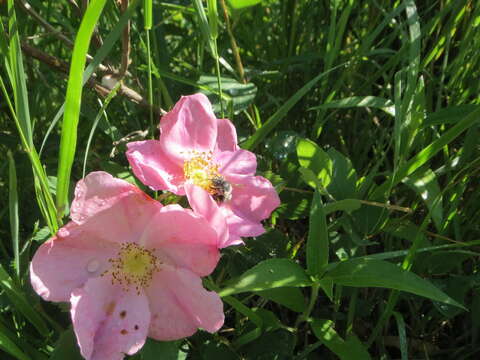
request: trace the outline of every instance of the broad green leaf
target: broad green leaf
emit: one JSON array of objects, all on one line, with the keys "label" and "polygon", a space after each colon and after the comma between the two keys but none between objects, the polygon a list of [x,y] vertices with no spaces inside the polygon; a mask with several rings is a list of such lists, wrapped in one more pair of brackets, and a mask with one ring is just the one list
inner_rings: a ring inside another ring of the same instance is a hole
[{"label": "broad green leaf", "polygon": [[330,213],[338,211],[345,211],[348,213],[350,213],[360,208],[362,204],[360,200],[356,199],[343,199],[345,200],[341,200],[329,203],[324,204],[324,211],[326,215],[330,214]]},{"label": "broad green leaf", "polygon": [[300,289],[293,287],[282,287],[280,288],[276,288],[255,292],[260,296],[264,298],[275,302],[288,308],[293,311],[301,313],[305,311],[306,307],[306,303],[303,294]]},{"label": "broad green leaf", "polygon": [[333,328],[334,324],[331,320],[323,319],[315,319],[311,324],[312,329],[315,335],[327,348],[338,356],[342,360],[367,360],[371,358],[365,346],[360,342],[356,336],[352,334],[345,341]]},{"label": "broad green leaf", "polygon": [[270,259],[262,262],[248,270],[239,277],[228,282],[228,285],[218,292],[221,297],[239,293],[265,290],[274,288],[291,286],[296,287],[311,286],[311,281],[302,267],[293,261],[288,259]]},{"label": "broad green leaf", "polygon": [[[326,152],[321,149],[316,143],[306,139],[299,139],[297,146],[297,153],[299,164],[303,167],[312,171],[321,181],[322,186],[326,188],[331,181],[332,167],[332,161]],[[316,188],[317,186],[314,181],[309,180],[308,183],[311,187]]]},{"label": "broad green leaf", "polygon": [[437,112],[427,114],[426,120],[423,127],[425,128],[436,125],[452,124],[456,123],[469,114],[473,111],[477,110],[480,106],[480,105],[468,104],[463,105],[452,106],[436,111]]},{"label": "broad green leaf", "polygon": [[[228,95],[229,99],[232,103],[234,112],[237,113],[248,108],[249,105],[252,104],[257,92],[257,87],[252,83],[243,84],[232,78],[222,77],[221,80],[222,91],[224,95]],[[202,75],[198,81],[198,85],[203,85],[214,90],[215,91],[202,90],[200,91],[211,98],[215,113],[221,110],[218,93],[219,91],[217,77],[208,75]]]},{"label": "broad green leaf", "polygon": [[329,243],[328,232],[325,215],[320,193],[317,188],[314,193],[310,212],[308,237],[306,247],[306,255],[307,269],[310,275],[315,276],[320,276],[324,267],[328,264],[329,254]]},{"label": "broad green leaf", "polygon": [[367,107],[378,108],[393,116],[395,115],[395,111],[394,106],[392,101],[384,98],[372,96],[357,96],[336,100],[330,101],[321,105],[308,109],[313,110],[333,108],[339,108],[362,107]]},{"label": "broad green leaf", "polygon": [[83,74],[91,38],[101,13],[107,0],[93,0],[88,6],[82,20],[74,45],[66,95],[65,110],[62,126],[60,148],[58,171],[57,198],[56,204],[58,217],[62,217],[68,205],[68,194],[70,183],[70,176],[76,150],[77,136],[77,130],[79,119],[83,87]]},{"label": "broad green leaf", "polygon": [[181,341],[156,341],[151,338],[147,338],[147,340],[140,352],[141,359],[146,360],[157,360],[161,358],[163,360],[185,360],[188,354],[180,349]]},{"label": "broad green leaf", "polygon": [[418,171],[403,180],[403,182],[415,191],[425,203],[430,211],[433,220],[437,229],[442,230],[443,214],[443,200],[442,195],[435,173],[429,169],[422,171]]},{"label": "broad green leaf", "polygon": [[253,6],[258,4],[261,3],[262,0],[228,0],[229,4],[234,8],[236,9],[240,9]]},{"label": "broad green leaf", "polygon": [[356,192],[357,174],[349,158],[348,158],[333,148],[330,148],[327,153],[332,162],[332,168],[331,181],[327,188],[328,192],[336,199],[338,200],[356,197]]},{"label": "broad green leaf", "polygon": [[73,360],[82,360],[83,358],[80,352],[75,335],[72,328],[70,328],[63,332],[60,337],[49,359],[50,360],[66,360],[64,359]]},{"label": "broad green leaf", "polygon": [[398,290],[408,292],[434,300],[459,307],[464,309],[463,305],[460,304],[451,298],[428,281],[409,271],[407,271],[392,263],[381,260],[377,260],[361,258],[355,258],[337,264],[325,273],[325,277],[332,280],[336,284],[357,287],[380,287]]}]

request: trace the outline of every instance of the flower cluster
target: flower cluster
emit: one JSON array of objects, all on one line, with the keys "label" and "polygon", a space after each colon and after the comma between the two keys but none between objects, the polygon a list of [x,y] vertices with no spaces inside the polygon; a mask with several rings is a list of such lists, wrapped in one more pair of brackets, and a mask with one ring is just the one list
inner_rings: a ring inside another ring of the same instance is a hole
[{"label": "flower cluster", "polygon": [[135,354],[143,345],[147,336],[160,340],[174,340],[192,335],[199,328],[215,333],[223,324],[224,318],[222,302],[217,294],[204,289],[201,278],[210,274],[218,263],[221,248],[242,243],[242,237],[257,236],[265,232],[261,223],[279,204],[278,194],[268,180],[256,175],[256,158],[254,154],[238,147],[235,126],[227,119],[216,119],[208,99],[202,94],[183,97],[160,121],[161,139],[128,143],[127,157],[136,176],[153,190],[166,190],[178,195],[186,195],[191,209],[186,209],[176,204],[164,206],[133,185],[103,172],[93,172],[77,183],[70,213],[71,220],[37,250],[30,265],[31,282],[35,291],[47,301],[70,301],[72,321],[81,353],[86,360],[122,359],[125,354]]}]

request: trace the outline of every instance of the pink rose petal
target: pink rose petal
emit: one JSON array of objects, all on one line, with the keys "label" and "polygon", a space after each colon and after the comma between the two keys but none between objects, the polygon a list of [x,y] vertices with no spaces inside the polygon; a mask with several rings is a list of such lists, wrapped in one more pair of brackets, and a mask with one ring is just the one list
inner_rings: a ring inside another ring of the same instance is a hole
[{"label": "pink rose petal", "polygon": [[190,151],[205,152],[211,151],[214,149],[217,136],[217,120],[214,114],[210,103],[208,99],[205,95],[199,93],[194,95],[182,97],[175,105],[173,109],[162,118],[160,124],[161,133],[160,142],[164,153],[168,155],[173,163],[183,167],[183,161],[190,156]]},{"label": "pink rose petal", "polygon": [[233,185],[234,183],[231,203],[231,207],[234,213],[241,217],[254,222],[268,218],[273,210],[279,206],[280,202],[279,196],[270,181],[260,176],[248,176],[237,175],[233,176],[229,176],[228,179]]},{"label": "pink rose petal", "polygon": [[30,276],[32,285],[35,291],[46,300],[53,301],[68,301],[73,290],[84,285],[87,280],[93,277],[97,277],[109,267],[108,260],[117,250],[117,246],[113,243],[100,241],[93,236],[88,236],[79,225],[70,222],[60,230],[56,236],[42,244],[35,254],[30,265]]},{"label": "pink rose petal", "polygon": [[218,238],[216,233],[206,220],[190,211],[184,209],[177,205],[166,205],[156,216],[149,225],[142,237],[141,244],[148,248],[152,248],[156,249],[156,253],[160,258],[162,262],[172,265],[186,268],[200,276],[204,276],[208,275],[212,272],[219,260],[219,254],[217,246]]},{"label": "pink rose petal", "polygon": [[219,151],[234,151],[238,150],[236,128],[229,119],[217,119],[217,131],[218,131],[217,135],[216,150]]},{"label": "pink rose petal", "polygon": [[77,289],[71,294],[71,314],[75,332],[82,355],[88,360],[104,360],[123,359],[125,353],[131,355],[137,352],[143,345],[149,330],[150,320],[150,313],[148,301],[142,289],[140,294],[133,290],[127,292],[119,285],[112,285],[110,278],[106,276],[89,280],[83,288]]},{"label": "pink rose petal", "polygon": [[182,184],[184,180],[183,172],[183,168],[177,164],[171,161],[163,151],[159,141],[155,140],[148,140],[146,141],[141,141],[128,143],[126,155],[135,175],[140,181],[154,190],[167,190],[179,195],[184,195]]},{"label": "pink rose petal", "polygon": [[196,332],[197,328],[201,328],[209,332],[216,332],[224,323],[223,305],[217,293],[206,291],[203,287],[200,277],[185,269],[170,269],[165,267],[157,273],[151,286],[146,290],[150,300],[150,308],[152,315],[149,336],[157,340],[168,341],[190,336]]},{"label": "pink rose petal", "polygon": [[257,164],[255,155],[249,151],[241,149],[233,152],[229,151],[220,152],[215,154],[215,161],[220,165],[219,170],[220,173],[225,176],[234,175],[254,175],[256,171]]},{"label": "pink rose petal", "polygon": [[195,185],[191,184],[185,184],[185,189],[189,203],[194,211],[205,218],[217,233],[219,242],[218,246],[221,247],[226,242],[229,237],[227,223],[224,215],[217,204],[206,190]]}]

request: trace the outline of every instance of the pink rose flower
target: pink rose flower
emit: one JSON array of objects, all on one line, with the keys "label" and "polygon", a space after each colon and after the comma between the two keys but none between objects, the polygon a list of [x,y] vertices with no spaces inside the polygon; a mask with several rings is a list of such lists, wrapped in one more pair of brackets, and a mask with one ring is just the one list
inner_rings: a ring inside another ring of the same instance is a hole
[{"label": "pink rose flower", "polygon": [[164,206],[149,197],[136,187],[104,172],[93,172],[77,184],[71,211],[71,221],[59,230],[56,235],[40,246],[33,258],[30,267],[31,282],[35,291],[47,301],[70,301],[72,321],[81,353],[88,360],[100,360],[123,359],[124,354],[135,354],[143,345],[147,336],[160,340],[172,340],[190,336],[200,327],[210,332],[216,332],[224,322],[223,306],[218,294],[203,289],[201,277],[211,273],[219,260],[218,241],[216,233],[203,218],[177,205]]},{"label": "pink rose flower", "polygon": [[134,142],[129,143],[126,155],[135,174],[143,183],[155,190],[167,190],[179,195],[186,195],[193,210],[206,218],[216,230],[219,236],[219,248],[242,243],[241,237],[257,236],[265,232],[260,220],[268,218],[273,210],[280,204],[279,197],[271,183],[261,176],[255,176],[256,168],[256,155],[238,147],[235,126],[227,119],[217,119],[214,114],[210,102],[203,93],[182,97],[170,112],[161,118],[160,127],[161,132],[160,139]]}]

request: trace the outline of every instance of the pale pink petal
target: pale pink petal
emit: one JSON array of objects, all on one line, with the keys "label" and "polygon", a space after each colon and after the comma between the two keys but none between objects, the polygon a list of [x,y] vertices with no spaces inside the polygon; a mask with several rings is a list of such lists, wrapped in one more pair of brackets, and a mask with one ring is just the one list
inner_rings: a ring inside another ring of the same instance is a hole
[{"label": "pale pink petal", "polygon": [[221,151],[234,151],[238,150],[236,128],[229,119],[217,119],[217,131],[218,131],[217,135],[216,150]]},{"label": "pale pink petal", "polygon": [[160,124],[161,133],[160,140],[164,153],[168,155],[172,161],[182,166],[185,159],[190,157],[189,152],[193,150],[200,152],[206,152],[214,150],[217,137],[217,120],[214,114],[210,103],[208,99],[205,95],[199,93],[188,96],[184,96],[177,102],[172,110],[162,117]]},{"label": "pale pink petal", "polygon": [[90,237],[99,241],[119,243],[130,242],[140,242],[145,230],[156,214],[161,211],[162,206],[159,202],[154,200],[135,187],[136,191],[129,194],[121,198],[113,205],[99,212],[93,217],[84,222],[79,229],[84,234],[83,237]]},{"label": "pale pink petal", "polygon": [[219,259],[219,252],[217,247],[218,237],[216,233],[203,217],[195,214],[190,210],[184,209],[178,205],[167,205],[154,217],[140,240],[140,244],[147,248],[154,249],[161,262],[174,266],[185,267],[200,276],[205,276],[211,273],[214,269]]},{"label": "pale pink petal", "polygon": [[214,228],[218,236],[218,247],[222,247],[221,245],[225,243],[229,237],[227,225],[224,214],[223,214],[218,205],[207,191],[202,188],[192,184],[185,184],[185,190],[190,205],[195,212],[196,213],[204,217],[208,222],[210,226]]},{"label": "pale pink petal", "polygon": [[147,298],[142,290],[138,293],[134,290],[126,291],[118,284],[112,285],[110,277],[106,276],[89,280],[84,287],[74,290],[70,300],[72,305],[71,310],[72,321],[81,353],[88,360],[120,360],[127,354],[131,355],[137,352],[143,345],[149,330],[150,322],[150,312]]},{"label": "pale pink petal", "polygon": [[30,276],[33,289],[46,300],[53,301],[68,301],[73,290],[84,285],[89,278],[97,277],[109,267],[108,259],[115,255],[118,247],[115,243],[101,241],[97,238],[83,231],[83,226],[70,222],[59,230],[56,236],[41,245],[35,254],[30,265]]},{"label": "pale pink petal", "polygon": [[255,175],[257,165],[256,161],[256,157],[253,153],[246,150],[241,149],[236,151],[228,151],[220,152],[215,154],[215,161],[220,165],[219,170],[220,173],[225,176],[232,175]]},{"label": "pale pink petal", "polygon": [[150,286],[146,290],[150,303],[150,309],[152,316],[150,327],[149,336],[157,340],[164,341],[174,340],[193,335],[199,327],[211,333],[218,331],[224,322],[223,305],[218,295],[214,292],[207,291],[203,288],[201,278],[186,269],[163,267],[154,277]]},{"label": "pale pink petal", "polygon": [[280,199],[275,189],[270,182],[270,181],[260,176],[248,176],[236,175],[234,176],[230,176],[226,179],[233,184],[232,199],[230,203],[233,212],[240,217],[255,222],[268,218],[273,210],[275,210],[280,204]]},{"label": "pale pink petal", "polygon": [[232,245],[236,245],[243,244],[242,237],[251,237],[258,236],[264,233],[266,231],[260,221],[252,221],[238,216],[231,210],[230,206],[227,202],[226,204],[222,204],[221,209],[227,221],[229,234],[229,237],[221,247],[224,248]]},{"label": "pale pink petal", "polygon": [[100,211],[110,207],[121,198],[126,195],[137,190],[135,186],[123,180],[115,178],[111,175],[102,171],[89,173],[84,179],[78,181],[75,190],[75,197],[72,203],[70,211],[70,216],[72,220],[79,224]]},{"label": "pale pink petal", "polygon": [[149,140],[145,141],[131,142],[127,144],[127,150],[126,155],[129,162],[135,175],[140,181],[154,190],[167,190],[179,195],[185,195],[182,186],[184,181],[183,168],[170,160],[168,156],[163,151],[159,141],[155,140]]}]

